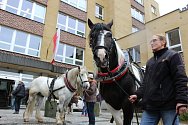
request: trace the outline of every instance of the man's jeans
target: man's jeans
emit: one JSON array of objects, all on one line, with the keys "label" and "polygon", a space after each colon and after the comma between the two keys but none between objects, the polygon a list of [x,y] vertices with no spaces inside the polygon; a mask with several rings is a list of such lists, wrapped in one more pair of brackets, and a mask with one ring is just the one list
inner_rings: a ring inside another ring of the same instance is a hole
[{"label": "man's jeans", "polygon": [[16,96],[15,99],[15,111],[18,112],[19,112],[21,103],[21,99],[24,97]]},{"label": "man's jeans", "polygon": [[[176,114],[176,111],[174,110],[156,111],[147,111],[145,109],[142,115],[141,124],[139,125],[157,125],[160,119],[161,118],[163,122],[163,125],[172,125],[172,123]],[[179,118],[177,117],[174,125],[179,125]]]},{"label": "man's jeans", "polygon": [[94,108],[95,102],[86,102],[88,115],[89,119],[89,125],[95,125],[95,119]]}]

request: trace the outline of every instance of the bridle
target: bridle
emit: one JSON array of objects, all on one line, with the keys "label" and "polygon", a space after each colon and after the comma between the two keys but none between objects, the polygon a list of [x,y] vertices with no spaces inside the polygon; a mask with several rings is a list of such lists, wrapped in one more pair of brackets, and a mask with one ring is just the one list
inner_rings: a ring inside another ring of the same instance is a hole
[{"label": "bridle", "polygon": [[[90,40],[90,46],[92,50],[93,55],[95,55],[97,51],[97,50],[101,49],[105,49],[107,57],[107,62],[108,60],[107,65],[107,70],[110,71],[109,65],[110,59],[110,57],[109,59],[111,52],[112,54],[112,49],[114,48],[115,44],[115,38],[113,38],[111,37],[110,41],[111,39],[111,43],[109,47],[104,46],[100,45],[96,45],[95,47],[92,43],[98,43],[99,42],[98,39],[94,38],[91,37]],[[103,30],[103,29],[99,31],[98,32],[104,31]],[[97,37],[99,36],[94,36]],[[109,32],[111,32],[110,30]]]},{"label": "bridle", "polygon": [[79,72],[78,76],[80,79],[81,83],[81,87],[83,87],[83,84],[90,81],[87,80],[83,81]]}]

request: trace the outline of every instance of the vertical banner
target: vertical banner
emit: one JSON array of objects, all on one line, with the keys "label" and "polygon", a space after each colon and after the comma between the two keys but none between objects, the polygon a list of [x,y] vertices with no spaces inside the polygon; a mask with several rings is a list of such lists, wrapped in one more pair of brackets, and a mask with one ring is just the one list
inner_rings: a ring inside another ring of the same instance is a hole
[{"label": "vertical banner", "polygon": [[60,29],[59,27],[53,37],[53,55],[51,63],[52,65],[55,61],[55,59],[57,52],[58,48],[60,39]]}]

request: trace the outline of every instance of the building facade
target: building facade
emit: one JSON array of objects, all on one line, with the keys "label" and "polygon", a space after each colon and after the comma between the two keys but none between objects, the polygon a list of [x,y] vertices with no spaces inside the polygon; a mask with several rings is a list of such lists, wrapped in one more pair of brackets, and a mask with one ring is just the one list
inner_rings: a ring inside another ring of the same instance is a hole
[{"label": "building facade", "polygon": [[[0,0],[0,91],[4,94],[2,99],[0,97],[0,101],[7,97],[9,96],[14,84],[21,80],[25,83],[26,87],[30,87],[30,82],[35,78],[39,76],[53,77],[59,74],[65,73],[67,70],[76,66],[85,65],[89,71],[93,72],[93,60],[91,51],[88,44],[89,27],[87,25],[87,19],[90,18],[94,23],[101,22],[107,23],[113,20],[114,24],[112,28],[113,35],[116,39],[120,39],[129,34],[145,29],[145,23],[159,16],[158,4],[153,0],[77,0]],[[61,28],[59,44],[54,64],[49,63],[53,60],[53,38],[58,28]],[[135,52],[134,48],[132,52]]]},{"label": "building facade", "polygon": [[136,51],[137,49],[137,55],[136,53],[132,54],[135,59],[135,61],[140,63],[141,67],[145,65],[147,60],[153,55],[150,45],[150,42],[153,35],[157,34],[161,34],[167,37],[167,47],[174,50],[179,52],[182,56],[185,66],[187,75],[188,73],[188,50],[188,38],[187,34],[188,30],[188,24],[186,20],[188,20],[188,10],[184,8],[184,10],[182,10],[178,9],[171,12],[155,19],[150,21],[145,24],[145,29],[141,31],[134,33],[128,35],[119,39],[118,38],[118,42],[122,48],[123,49],[131,48],[135,48]]},{"label": "building facade", "polygon": [[[91,19],[93,23],[104,22],[104,23],[108,23],[112,20],[113,20],[113,24],[112,29],[113,37],[117,39],[121,39],[123,37],[135,32],[145,29],[145,23],[149,21],[158,17],[159,17],[159,8],[158,3],[157,3],[153,0],[97,0],[93,1],[93,0],[88,1],[87,0],[88,4],[87,18]],[[88,59],[85,61],[85,65],[91,70],[93,69],[93,66],[91,62],[93,62],[93,58],[90,58],[92,54],[88,44],[88,37],[86,37],[86,41],[87,41],[86,45],[85,54],[85,59]],[[137,51],[133,48],[132,51],[134,53]],[[86,31],[90,30],[88,26]],[[125,46],[122,48],[126,48]]]}]

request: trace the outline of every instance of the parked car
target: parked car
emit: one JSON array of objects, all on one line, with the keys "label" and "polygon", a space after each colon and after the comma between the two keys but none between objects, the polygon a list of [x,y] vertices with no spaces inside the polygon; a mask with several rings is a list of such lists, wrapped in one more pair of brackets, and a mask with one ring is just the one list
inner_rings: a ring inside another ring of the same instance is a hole
[{"label": "parked car", "polygon": [[73,111],[80,111],[81,112],[84,105],[82,97],[79,96],[78,103],[77,104],[73,103],[72,106]]}]

